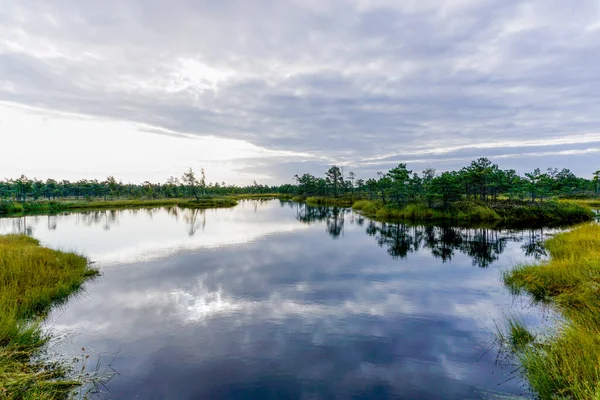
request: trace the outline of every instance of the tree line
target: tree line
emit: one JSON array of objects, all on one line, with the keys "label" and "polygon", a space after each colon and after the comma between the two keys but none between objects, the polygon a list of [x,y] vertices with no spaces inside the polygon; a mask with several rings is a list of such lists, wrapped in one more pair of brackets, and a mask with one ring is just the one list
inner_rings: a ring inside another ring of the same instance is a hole
[{"label": "tree line", "polygon": [[348,172],[347,177],[338,166],[333,166],[328,169],[323,177],[316,177],[308,173],[295,176],[299,194],[305,196],[355,197],[360,198],[377,199],[390,204],[400,206],[417,201],[426,203],[430,206],[437,204],[446,207],[451,203],[461,199],[496,200],[501,196],[513,199],[528,200],[532,202],[541,201],[549,197],[592,197],[600,195],[600,170],[595,172],[592,179],[578,177],[568,169],[548,168],[545,172],[538,168],[521,176],[513,169],[503,170],[486,158],[479,158],[459,170],[436,173],[435,169],[430,168],[423,170],[420,174],[408,169],[406,164],[402,163],[386,172],[378,172],[376,178],[364,179],[357,178],[353,172]]},{"label": "tree line", "polygon": [[102,198],[106,200],[112,199],[161,198],[182,198],[189,197],[198,199],[204,196],[219,196],[231,194],[262,194],[278,192],[286,187],[261,185],[255,182],[251,185],[245,186],[228,185],[224,182],[207,183],[204,168],[198,174],[190,168],[179,177],[171,176],[165,183],[155,183],[147,181],[140,184],[124,183],[113,176],[109,176],[103,180],[93,180],[83,179],[76,181],[48,179],[44,181],[35,178],[31,179],[23,175],[15,179],[5,179],[0,182],[0,200],[11,200],[21,202],[32,200],[83,199]]},{"label": "tree line", "polygon": [[179,177],[171,177],[164,183],[144,182],[140,184],[124,183],[110,175],[104,180],[93,180],[83,179],[76,181],[48,179],[44,181],[24,176],[0,181],[0,201],[10,200],[23,202],[30,200],[80,199],[99,198],[107,199],[162,198],[179,198],[188,197],[198,199],[203,196],[221,196],[233,194],[260,194],[277,193],[298,196],[322,196],[326,197],[379,200],[386,204],[401,206],[411,202],[423,202],[431,206],[438,205],[444,207],[460,199],[497,200],[500,196],[515,199],[528,200],[532,202],[541,201],[549,197],[592,197],[600,195],[600,170],[596,171],[591,179],[576,176],[568,169],[547,168],[544,172],[538,168],[521,176],[513,169],[502,170],[487,158],[479,158],[459,170],[437,173],[435,169],[429,168],[418,173],[408,169],[406,164],[402,163],[386,172],[378,172],[376,177],[364,180],[351,171],[345,174],[342,168],[334,165],[329,168],[321,178],[308,173],[294,176],[296,183],[276,186],[261,185],[256,182],[245,186],[229,185],[224,182],[208,183],[203,168],[198,174],[190,168]]}]

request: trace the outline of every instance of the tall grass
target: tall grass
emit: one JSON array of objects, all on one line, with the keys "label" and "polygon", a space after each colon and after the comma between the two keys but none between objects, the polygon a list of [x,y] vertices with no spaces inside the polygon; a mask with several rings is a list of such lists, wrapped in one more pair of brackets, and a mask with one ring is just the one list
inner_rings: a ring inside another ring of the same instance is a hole
[{"label": "tall grass", "polygon": [[520,266],[504,274],[504,281],[512,291],[529,293],[536,301],[549,302],[556,306],[565,318],[564,322],[551,337],[536,341],[515,351],[524,373],[533,388],[542,399],[560,398],[571,399],[600,399],[600,225],[594,223],[580,226],[569,232],[559,234],[547,241],[546,247],[551,256],[550,260],[541,264]]},{"label": "tall grass", "polygon": [[248,194],[241,194],[231,195],[230,197],[237,199],[277,199],[288,200],[293,198],[293,195],[289,194],[277,193],[250,193]]},{"label": "tall grass", "polygon": [[211,208],[232,207],[238,204],[234,197],[202,197],[198,199],[148,199],[126,200],[86,201],[37,201],[20,203],[10,202],[0,202],[0,215],[9,215],[51,213],[55,212],[68,211],[88,210],[137,208],[167,206],[177,206],[185,208]]},{"label": "tall grass", "polygon": [[598,199],[568,199],[560,200],[561,203],[573,203],[590,207],[595,208],[600,208],[600,198],[596,198]]},{"label": "tall grass", "polygon": [[446,209],[432,208],[423,203],[411,203],[401,207],[384,203],[380,201],[360,200],[353,203],[353,209],[360,211],[366,216],[384,219],[389,218],[395,218],[413,220],[450,220],[476,222],[491,222],[495,221],[516,222],[579,222],[591,220],[594,213],[587,207],[572,203],[559,203],[551,202],[530,204],[530,203],[501,200],[493,202],[467,201],[460,201],[453,203]]},{"label": "tall grass", "polygon": [[47,341],[40,329],[40,322],[53,305],[64,301],[79,289],[86,279],[97,274],[97,270],[90,268],[87,259],[77,254],[59,251],[41,247],[37,240],[23,235],[0,236],[0,398],[21,399],[31,398],[42,399],[54,399],[65,398],[72,389],[80,384],[80,381],[65,379],[66,367],[54,364],[50,365],[33,362],[31,358]]},{"label": "tall grass", "polygon": [[308,197],[305,201],[307,204],[320,206],[321,205],[331,206],[346,207],[352,207],[354,200],[347,198],[325,197]]}]

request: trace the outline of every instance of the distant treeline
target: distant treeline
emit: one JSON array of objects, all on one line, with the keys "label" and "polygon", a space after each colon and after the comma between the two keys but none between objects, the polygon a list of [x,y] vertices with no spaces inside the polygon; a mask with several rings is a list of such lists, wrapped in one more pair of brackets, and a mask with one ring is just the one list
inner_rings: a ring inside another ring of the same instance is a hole
[{"label": "distant treeline", "polygon": [[262,185],[255,182],[248,186],[242,186],[228,185],[224,182],[207,184],[204,169],[198,175],[190,168],[180,177],[171,177],[164,183],[155,183],[147,181],[140,184],[124,183],[109,175],[105,180],[90,180],[84,179],[76,181],[48,179],[44,181],[35,178],[31,179],[23,175],[16,179],[6,179],[0,182],[0,201],[7,200],[22,202],[33,200],[77,199],[77,200],[102,198],[106,200],[119,199],[135,199],[144,198],[148,199],[171,198],[199,198],[207,196],[219,196],[241,194],[251,194],[284,193],[287,186],[293,189],[293,185],[272,186]]},{"label": "distant treeline", "polygon": [[191,168],[179,177],[171,177],[164,183],[144,182],[140,184],[124,183],[111,176],[102,181],[85,179],[74,181],[48,179],[44,181],[35,178],[31,179],[23,175],[19,178],[0,181],[0,201],[16,201],[70,199],[94,199],[183,198],[187,197],[198,199],[205,196],[221,196],[239,194],[256,194],[277,193],[289,195],[379,200],[386,204],[401,206],[409,203],[418,202],[444,207],[460,199],[496,200],[500,197],[532,201],[541,201],[549,197],[594,197],[600,195],[600,170],[595,172],[592,179],[578,177],[567,169],[548,168],[544,173],[539,168],[522,176],[512,169],[503,170],[486,158],[479,158],[459,170],[439,173],[430,167],[419,173],[408,170],[406,164],[402,163],[386,172],[379,172],[375,178],[366,179],[358,178],[354,172],[343,173],[343,169],[337,166],[330,167],[321,178],[307,173],[295,176],[296,183],[277,186],[262,185],[255,182],[247,186],[228,185],[223,183],[207,183],[203,168],[198,175]]},{"label": "distant treeline", "polygon": [[578,177],[568,169],[549,168],[543,173],[539,168],[522,176],[514,170],[503,170],[486,158],[479,158],[459,170],[444,172],[437,174],[435,169],[426,169],[420,174],[407,169],[406,164],[402,163],[386,172],[379,172],[377,177],[365,180],[356,177],[352,171],[345,176],[339,167],[333,166],[326,172],[324,177],[316,177],[310,174],[296,175],[298,195],[310,196],[366,198],[397,206],[415,202],[423,202],[432,206],[436,204],[444,207],[461,199],[496,200],[501,197],[535,202],[550,197],[579,198],[594,197],[600,195],[600,170],[595,172],[592,179]]}]

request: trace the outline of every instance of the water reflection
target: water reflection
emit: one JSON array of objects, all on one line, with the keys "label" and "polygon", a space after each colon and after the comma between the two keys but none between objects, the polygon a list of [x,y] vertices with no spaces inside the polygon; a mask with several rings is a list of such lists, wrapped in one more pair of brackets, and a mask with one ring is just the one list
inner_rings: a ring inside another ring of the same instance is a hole
[{"label": "water reflection", "polygon": [[[491,346],[495,321],[500,321],[512,298],[499,280],[499,267],[506,267],[525,257],[543,257],[538,244],[544,232],[412,225],[374,222],[346,209],[301,206],[293,202],[244,202],[234,209],[204,210],[161,209],[88,213],[0,220],[0,232],[28,230],[51,246],[74,248],[97,260],[103,275],[87,286],[84,295],[53,311],[48,321],[54,333],[71,334],[69,341],[53,342],[58,353],[77,355],[83,347],[110,360],[119,374],[109,383],[107,399],[147,398],[207,399],[214,398],[393,398],[416,399],[514,398],[526,391],[519,380],[506,381],[512,370],[498,369]],[[532,326],[539,320],[534,315],[525,322]]]},{"label": "water reflection", "polygon": [[[546,256],[542,239],[545,234],[546,228],[523,230],[498,229],[481,227],[477,228],[468,228],[449,226],[417,225],[397,222],[393,223],[368,220],[365,231],[367,235],[374,237],[379,246],[385,248],[391,257],[400,259],[407,258],[410,253],[416,253],[422,250],[429,250],[433,256],[445,262],[451,261],[457,251],[470,257],[474,266],[485,268],[496,262],[505,249],[507,241],[518,242],[523,242],[523,249],[527,255],[539,259]],[[343,231],[345,220],[349,219],[349,223],[361,226],[365,223],[365,218],[347,209],[332,207],[322,207],[297,204],[296,217],[300,222],[309,224],[324,221],[327,232],[335,239],[339,237]]]},{"label": "water reflection", "polygon": [[[368,219],[345,208],[316,206],[280,201],[281,208],[287,206],[295,210],[296,220],[309,225],[322,224],[332,239],[341,238],[347,220],[350,225],[365,226],[365,233],[374,238],[378,246],[386,249],[388,254],[395,259],[402,259],[425,249],[445,263],[451,261],[457,252],[467,255],[472,259],[472,265],[485,268],[497,261],[504,250],[508,241],[522,243],[522,248],[526,256],[539,260],[547,255],[543,245],[543,239],[547,229],[543,228],[523,230],[484,228],[468,228],[451,226],[418,225],[396,222],[378,222]],[[207,222],[207,210],[195,209],[184,209],[173,206],[144,209],[124,210],[107,210],[44,216],[36,216],[0,219],[0,232],[23,233],[29,235],[35,235],[37,227],[45,221],[47,230],[57,231],[62,216],[74,219],[75,224],[87,226],[97,225],[107,232],[114,226],[118,226],[121,216],[137,216],[142,213],[151,220],[156,215],[166,215],[185,226],[188,237],[193,237],[198,231],[205,232]],[[257,213],[261,204],[266,205],[274,201],[248,201],[248,210]]]}]

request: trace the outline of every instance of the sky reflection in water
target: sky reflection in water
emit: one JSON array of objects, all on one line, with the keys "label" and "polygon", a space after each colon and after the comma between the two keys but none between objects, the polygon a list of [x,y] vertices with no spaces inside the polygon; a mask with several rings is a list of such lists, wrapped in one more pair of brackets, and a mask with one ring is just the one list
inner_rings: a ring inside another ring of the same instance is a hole
[{"label": "sky reflection in water", "polygon": [[[109,384],[107,398],[299,398],[384,398],[429,399],[500,398],[504,395],[527,395],[523,382],[510,375],[512,368],[495,364],[497,349],[492,347],[494,326],[515,303],[500,281],[500,271],[526,258],[544,257],[540,242],[545,231],[503,231],[414,226],[373,222],[349,211],[304,207],[294,203],[247,201],[232,209],[198,211],[173,208],[130,211],[109,211],[0,220],[0,233],[26,230],[50,246],[81,251],[97,262],[104,275],[85,286],[85,292],[51,314],[48,323],[61,339],[54,342],[52,351],[75,355],[84,347],[108,362],[118,353],[112,364],[119,374]],[[539,323],[543,317],[532,312],[526,315],[528,322]]]}]

